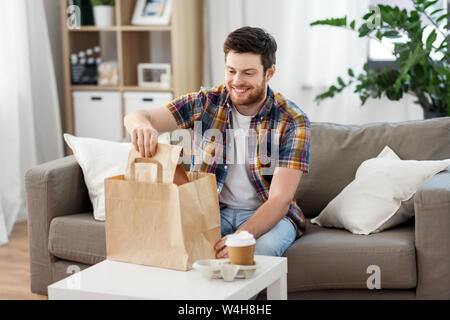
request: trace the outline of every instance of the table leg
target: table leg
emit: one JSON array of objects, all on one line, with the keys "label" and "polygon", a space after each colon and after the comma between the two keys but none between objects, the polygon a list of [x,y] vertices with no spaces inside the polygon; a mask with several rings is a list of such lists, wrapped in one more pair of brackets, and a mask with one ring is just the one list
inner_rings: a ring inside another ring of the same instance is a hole
[{"label": "table leg", "polygon": [[284,273],[280,278],[267,287],[267,299],[270,300],[287,300],[287,275]]}]

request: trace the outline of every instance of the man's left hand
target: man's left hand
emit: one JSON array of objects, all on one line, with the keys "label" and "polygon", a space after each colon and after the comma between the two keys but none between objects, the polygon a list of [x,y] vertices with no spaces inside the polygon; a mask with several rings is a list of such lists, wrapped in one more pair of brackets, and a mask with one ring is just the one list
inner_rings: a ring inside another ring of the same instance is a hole
[{"label": "man's left hand", "polygon": [[228,236],[228,235],[219,240],[214,246],[214,248],[216,252],[216,257],[217,259],[224,258],[228,258],[228,249],[225,243]]}]

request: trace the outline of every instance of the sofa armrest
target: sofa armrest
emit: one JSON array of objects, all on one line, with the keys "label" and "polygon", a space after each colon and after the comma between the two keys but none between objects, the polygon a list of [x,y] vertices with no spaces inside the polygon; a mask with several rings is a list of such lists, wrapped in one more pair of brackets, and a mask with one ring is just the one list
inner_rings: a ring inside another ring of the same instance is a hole
[{"label": "sofa armrest", "polygon": [[30,257],[31,291],[35,293],[43,294],[47,295],[47,286],[52,283],[52,278],[51,265],[55,259],[48,251],[48,239],[50,222],[55,217],[82,212],[86,212],[92,210],[82,171],[73,155],[59,159],[45,163],[27,170],[25,174],[25,185],[28,220],[28,232]]},{"label": "sofa armrest", "polygon": [[450,171],[450,167],[430,178],[416,193],[414,198],[415,216],[415,241],[417,258],[418,280],[416,293],[416,297],[420,299],[450,299]]}]

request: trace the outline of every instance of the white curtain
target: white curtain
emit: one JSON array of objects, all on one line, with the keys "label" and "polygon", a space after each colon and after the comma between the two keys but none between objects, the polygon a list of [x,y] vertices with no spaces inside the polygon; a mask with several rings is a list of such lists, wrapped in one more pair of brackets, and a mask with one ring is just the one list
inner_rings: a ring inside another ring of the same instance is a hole
[{"label": "white curtain", "polygon": [[5,1],[1,0],[0,5],[1,17],[0,24],[0,101],[0,244],[6,243],[16,221],[26,218],[26,208],[24,190],[24,174],[27,169],[41,163],[62,157],[63,151],[61,124],[56,84],[52,57],[44,9],[42,0],[25,0]]},{"label": "white curtain", "polygon": [[368,11],[369,0],[312,0],[206,0],[205,5],[205,55],[204,81],[205,86],[214,86],[224,82],[224,64],[223,43],[230,32],[244,25],[262,28],[274,36],[278,45],[276,66],[278,70],[270,83],[271,87],[296,103],[309,117],[311,121],[359,124],[380,121],[399,121],[415,119],[421,119],[423,115],[421,108],[413,103],[414,98],[408,97],[395,103],[387,99],[369,100],[362,108],[358,97],[350,87],[333,98],[322,101],[319,106],[314,100],[315,96],[325,91],[327,87],[335,83],[339,75],[346,81],[347,69],[352,68],[356,74],[361,71],[368,55],[368,39],[357,37],[357,32],[325,26],[309,26],[311,22],[320,19],[348,16],[348,21],[355,19],[359,27],[362,16]]}]

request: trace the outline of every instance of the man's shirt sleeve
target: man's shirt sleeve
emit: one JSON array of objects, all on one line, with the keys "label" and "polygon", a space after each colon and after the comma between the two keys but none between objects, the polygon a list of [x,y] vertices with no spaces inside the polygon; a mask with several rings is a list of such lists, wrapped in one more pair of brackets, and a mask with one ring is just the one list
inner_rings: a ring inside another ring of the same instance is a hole
[{"label": "man's shirt sleeve", "polygon": [[306,173],[309,172],[310,141],[311,128],[309,120],[306,115],[302,114],[294,119],[294,120],[288,123],[280,138],[279,153],[279,159],[278,166],[300,170]]},{"label": "man's shirt sleeve", "polygon": [[204,91],[200,90],[199,92],[190,93],[180,97],[170,102],[166,106],[175,118],[177,125],[178,129],[193,128],[194,122],[201,118],[202,113],[203,114],[205,107],[206,96]]}]

